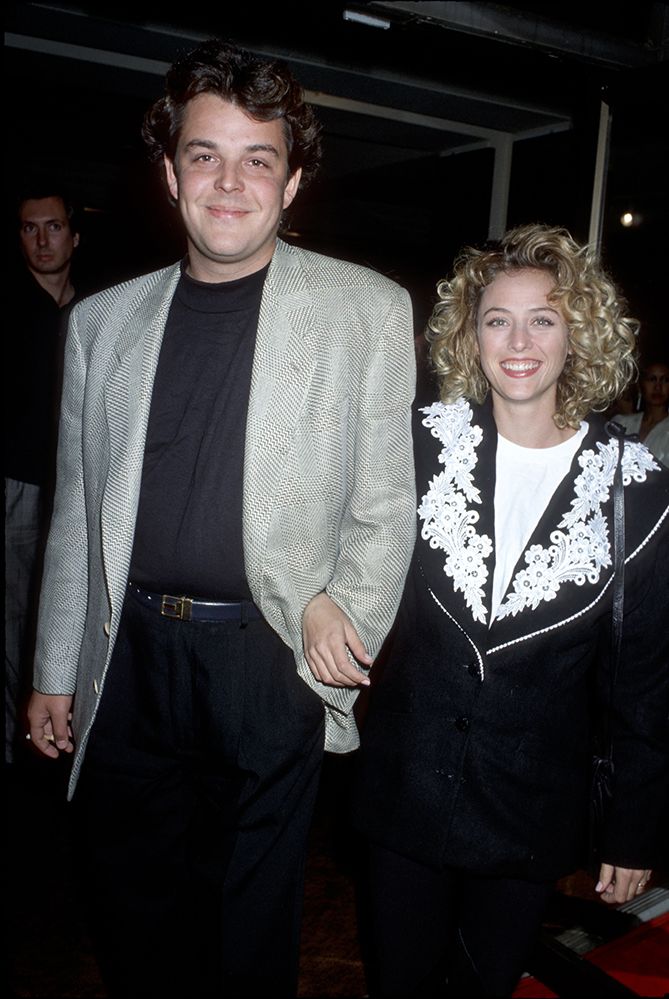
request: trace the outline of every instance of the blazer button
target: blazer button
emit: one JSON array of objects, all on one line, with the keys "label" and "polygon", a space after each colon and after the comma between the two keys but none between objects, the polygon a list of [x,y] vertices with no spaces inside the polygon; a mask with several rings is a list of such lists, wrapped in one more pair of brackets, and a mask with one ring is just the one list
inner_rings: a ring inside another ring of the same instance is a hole
[{"label": "blazer button", "polygon": [[105,622],[103,626],[103,630],[105,635],[109,638],[110,632],[110,622]]},{"label": "blazer button", "polygon": [[457,730],[464,733],[468,731],[470,727],[470,721],[466,716],[461,716],[455,719],[455,726]]}]

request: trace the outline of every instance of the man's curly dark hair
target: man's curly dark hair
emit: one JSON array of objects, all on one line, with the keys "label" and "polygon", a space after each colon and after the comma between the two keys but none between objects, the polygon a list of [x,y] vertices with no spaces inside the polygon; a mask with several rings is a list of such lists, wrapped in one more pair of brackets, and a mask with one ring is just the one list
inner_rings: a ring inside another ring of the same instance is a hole
[{"label": "man's curly dark hair", "polygon": [[174,161],[187,103],[199,94],[213,93],[237,106],[252,118],[259,121],[283,120],[290,174],[302,168],[301,186],[307,184],[317,172],[321,156],[320,126],[310,105],[305,102],[302,88],[283,61],[262,59],[230,43],[216,39],[209,39],[176,61],[167,73],[165,95],[156,101],[145,115],[142,134],[152,160],[158,162],[165,156]]}]

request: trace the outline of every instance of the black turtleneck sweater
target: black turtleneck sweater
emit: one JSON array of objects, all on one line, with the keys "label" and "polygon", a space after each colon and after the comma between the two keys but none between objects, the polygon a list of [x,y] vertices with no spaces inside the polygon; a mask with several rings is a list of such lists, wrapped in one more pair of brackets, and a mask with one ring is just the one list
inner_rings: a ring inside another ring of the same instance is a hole
[{"label": "black turtleneck sweater", "polygon": [[245,433],[253,357],[262,291],[268,268],[236,281],[214,284],[198,282],[187,275],[184,265],[168,317],[153,388],[130,576],[136,584],[157,592],[223,600],[252,599],[245,574],[242,534],[242,495]]}]

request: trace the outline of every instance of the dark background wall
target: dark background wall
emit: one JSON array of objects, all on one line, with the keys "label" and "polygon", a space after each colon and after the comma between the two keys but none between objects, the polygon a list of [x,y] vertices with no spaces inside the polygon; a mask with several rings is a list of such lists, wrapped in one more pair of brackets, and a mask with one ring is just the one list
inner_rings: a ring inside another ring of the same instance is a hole
[{"label": "dark background wall", "polygon": [[[146,162],[140,135],[143,112],[162,91],[164,67],[202,38],[219,34],[262,53],[286,57],[307,90],[333,95],[341,104],[317,107],[324,129],[324,163],[320,179],[300,196],[290,217],[288,238],[308,247],[362,262],[392,275],[412,291],[418,330],[429,312],[437,280],[446,274],[461,245],[482,242],[487,237],[494,155],[490,144],[466,134],[466,123],[506,130],[515,136],[507,224],[540,221],[567,226],[577,239],[588,239],[600,103],[603,97],[611,107],[612,123],[602,233],[602,257],[643,323],[643,346],[667,346],[665,303],[668,164],[666,4],[634,3],[598,5],[570,4],[358,4],[284,3],[243,10],[192,3],[166,14],[161,4],[10,4],[6,18],[5,82],[9,172],[7,187],[7,241],[14,248],[12,194],[29,177],[55,176],[66,182],[82,207],[82,242],[78,263],[82,281],[98,287],[171,262],[183,252],[183,237],[174,208],[169,207],[158,172]],[[390,18],[390,28],[379,30],[344,20],[346,8]],[[412,114],[463,122],[451,132],[411,121]],[[350,112],[347,100],[398,111],[395,117]],[[635,210],[642,222],[625,230],[618,221],[623,210]],[[440,18],[454,7],[471,18],[465,27]],[[543,134],[518,138],[534,126]],[[550,121],[569,123],[551,132]]]}]

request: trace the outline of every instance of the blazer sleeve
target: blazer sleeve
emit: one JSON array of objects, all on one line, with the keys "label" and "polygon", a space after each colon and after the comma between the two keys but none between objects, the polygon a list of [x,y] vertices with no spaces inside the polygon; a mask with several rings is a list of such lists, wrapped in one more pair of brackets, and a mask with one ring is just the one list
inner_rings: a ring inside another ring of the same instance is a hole
[{"label": "blazer sleeve", "polygon": [[326,589],[329,595],[350,617],[371,656],[377,654],[394,620],[412,552],[415,535],[416,502],[411,427],[411,408],[415,391],[415,358],[411,304],[407,291],[394,284],[385,316],[370,319],[369,326],[355,334],[364,356],[354,411],[355,445],[348,495],[340,526],[339,551],[333,576]]},{"label": "blazer sleeve", "polygon": [[56,491],[44,562],[44,572],[41,587],[33,686],[42,693],[71,694],[75,693],[77,670],[86,618],[88,579],[88,539],[83,470],[83,431],[86,365],[79,334],[82,306],[73,309],[69,324],[65,349],[63,383],[60,411],[57,462]]}]

